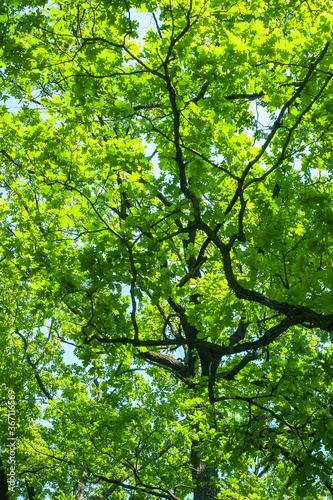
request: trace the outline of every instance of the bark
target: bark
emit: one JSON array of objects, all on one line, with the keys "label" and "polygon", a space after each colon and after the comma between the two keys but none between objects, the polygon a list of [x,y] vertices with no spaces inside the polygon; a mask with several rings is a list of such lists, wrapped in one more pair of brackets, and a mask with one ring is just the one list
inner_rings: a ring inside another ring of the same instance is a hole
[{"label": "bark", "polygon": [[34,487],[29,485],[27,479],[25,482],[27,490],[28,496],[28,500],[34,500],[35,496],[35,489]]},{"label": "bark", "polygon": [[6,474],[3,468],[3,464],[1,458],[0,459],[0,500],[8,500],[8,484]]},{"label": "bark", "polygon": [[89,475],[88,471],[83,471],[81,478],[74,486],[74,490],[75,500],[83,500],[87,480]]},{"label": "bark", "polygon": [[215,483],[218,478],[218,474],[217,469],[210,464],[206,462],[201,460],[198,452],[198,448],[199,442],[194,440],[192,443],[191,456],[192,474],[192,478],[195,485],[194,490],[194,495],[193,500],[212,500],[216,498],[219,490]]}]

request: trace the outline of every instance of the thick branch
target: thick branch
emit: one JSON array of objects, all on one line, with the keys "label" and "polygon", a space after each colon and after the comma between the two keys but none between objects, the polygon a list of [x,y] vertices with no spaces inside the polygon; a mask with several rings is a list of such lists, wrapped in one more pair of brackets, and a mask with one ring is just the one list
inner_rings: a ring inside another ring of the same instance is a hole
[{"label": "thick branch", "polygon": [[154,351],[149,350],[147,351],[139,351],[138,356],[141,359],[145,360],[154,364],[161,365],[169,369],[173,372],[177,374],[181,374],[185,369],[185,365],[181,362],[171,356],[167,355]]},{"label": "thick branch", "polygon": [[251,361],[255,360],[265,352],[265,351],[261,349],[248,354],[235,366],[235,367],[230,370],[229,371],[216,374],[216,379],[234,380],[235,376]]},{"label": "thick branch", "polygon": [[238,298],[258,303],[269,308],[285,315],[289,317],[290,326],[293,324],[301,324],[310,328],[316,327],[329,332],[333,331],[333,314],[325,315],[318,313],[305,306],[298,305],[294,305],[284,302],[280,302],[270,298],[256,291],[247,289],[239,284],[233,272],[229,248],[217,236],[205,223],[201,222],[200,225],[204,230],[209,238],[213,241],[220,250],[223,258],[224,272],[229,286]]}]

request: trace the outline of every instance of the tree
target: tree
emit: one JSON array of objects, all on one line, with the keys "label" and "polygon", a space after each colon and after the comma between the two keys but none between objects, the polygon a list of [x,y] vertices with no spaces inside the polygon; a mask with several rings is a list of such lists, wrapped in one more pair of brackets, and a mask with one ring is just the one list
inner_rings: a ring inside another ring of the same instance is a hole
[{"label": "tree", "polygon": [[[16,492],[29,499],[163,498],[169,500],[323,498],[333,494],[332,471],[332,282],[332,89],[332,6],[321,0],[236,1],[196,0],[159,1],[97,0],[82,1],[60,0],[52,5],[41,0],[10,0],[1,7],[2,70],[1,179],[1,397],[3,402],[1,460],[3,490],[8,490],[7,407],[9,390],[15,392],[16,464]],[[16,110],[5,106],[8,97],[19,101]],[[137,19],[151,20],[143,35]],[[74,349],[76,361],[66,359],[65,349]]]}]

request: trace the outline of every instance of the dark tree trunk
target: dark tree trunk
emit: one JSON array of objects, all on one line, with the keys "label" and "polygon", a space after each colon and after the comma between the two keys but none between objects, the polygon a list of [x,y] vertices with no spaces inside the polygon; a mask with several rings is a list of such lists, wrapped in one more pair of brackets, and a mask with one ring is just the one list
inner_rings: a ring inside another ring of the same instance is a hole
[{"label": "dark tree trunk", "polygon": [[34,487],[29,485],[28,482],[29,481],[24,481],[26,482],[26,486],[28,495],[28,500],[34,500],[35,496],[35,489]]},{"label": "dark tree trunk", "polygon": [[218,478],[218,474],[216,468],[206,462],[201,460],[198,451],[198,441],[193,441],[191,451],[192,478],[193,478],[195,484],[194,493],[194,500],[211,500],[216,499],[219,490],[216,486],[215,483]]},{"label": "dark tree trunk", "polygon": [[8,500],[8,486],[7,477],[5,472],[3,468],[3,464],[1,458],[0,459],[0,500]]}]

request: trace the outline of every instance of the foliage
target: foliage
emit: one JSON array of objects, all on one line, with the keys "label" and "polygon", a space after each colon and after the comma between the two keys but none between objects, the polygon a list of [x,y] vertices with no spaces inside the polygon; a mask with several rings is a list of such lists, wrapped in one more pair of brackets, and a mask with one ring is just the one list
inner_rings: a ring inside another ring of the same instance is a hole
[{"label": "foliage", "polygon": [[[331,45],[333,14],[331,4],[320,0],[235,1],[199,0],[146,1],[104,0],[46,2],[42,0],[4,1],[0,10],[1,40],[1,97],[2,101],[0,198],[1,270],[1,417],[3,484],[8,476],[7,422],[8,390],[16,392],[16,495],[31,499],[165,498],[170,500],[220,498],[323,499],[332,493],[332,363],[333,299],[332,194],[333,55]],[[151,23],[145,31],[139,23]]]}]

